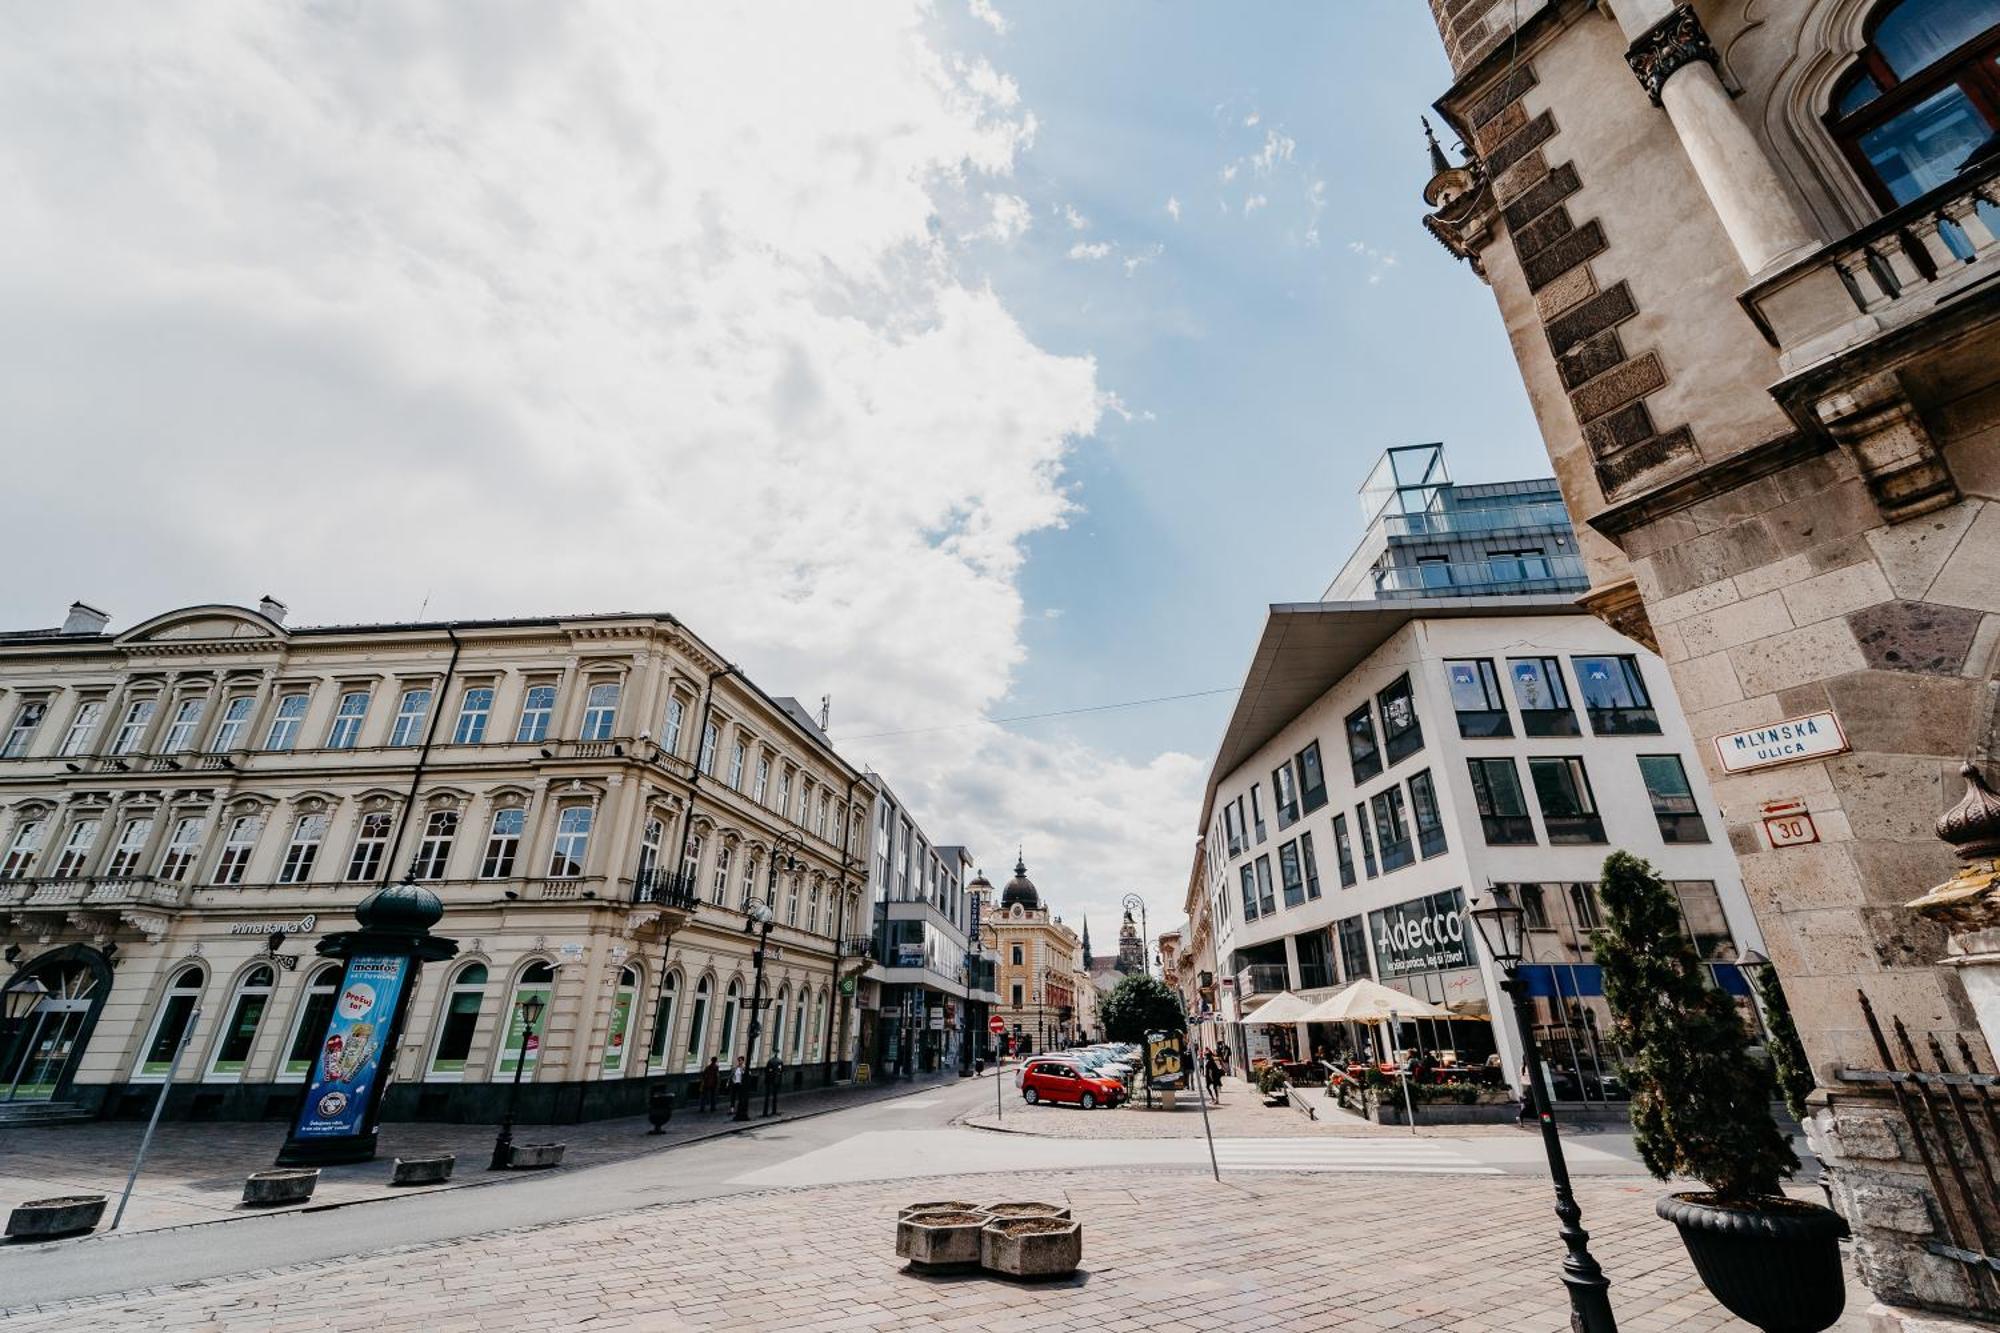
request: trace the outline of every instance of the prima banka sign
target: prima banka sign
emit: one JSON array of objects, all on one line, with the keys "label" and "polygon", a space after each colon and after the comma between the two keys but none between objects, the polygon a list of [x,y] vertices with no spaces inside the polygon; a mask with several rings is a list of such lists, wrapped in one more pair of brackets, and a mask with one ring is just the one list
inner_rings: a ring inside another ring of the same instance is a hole
[{"label": "prima banka sign", "polygon": [[1840,754],[1849,750],[1849,744],[1834,712],[1822,711],[1784,720],[1770,725],[1719,735],[1714,740],[1721,768],[1726,773],[1740,773],[1810,759]]},{"label": "prima banka sign", "polygon": [[1369,913],[1370,932],[1381,980],[1424,972],[1453,970],[1472,967],[1462,890],[1452,889]]}]

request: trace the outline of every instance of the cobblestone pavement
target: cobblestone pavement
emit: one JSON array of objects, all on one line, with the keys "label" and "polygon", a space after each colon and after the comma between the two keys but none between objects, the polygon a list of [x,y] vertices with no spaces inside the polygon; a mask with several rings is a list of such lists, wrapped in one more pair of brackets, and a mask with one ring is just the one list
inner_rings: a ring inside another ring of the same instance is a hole
[{"label": "cobblestone pavement", "polygon": [[[159,1127],[121,1230],[147,1230],[292,1209],[247,1209],[239,1202],[246,1174],[271,1167],[287,1128],[280,1122],[165,1122]],[[495,1125],[392,1122],[382,1125],[376,1162],[323,1168],[310,1208],[468,1187],[521,1176],[486,1171],[497,1129]],[[144,1129],[139,1122],[101,1121],[88,1123],[0,1129],[0,1212],[28,1199],[80,1193],[108,1193],[114,1210]],[[726,1108],[707,1115],[681,1106],[661,1136],[650,1136],[645,1118],[625,1118],[564,1125],[522,1125],[516,1129],[517,1143],[564,1142],[566,1168],[621,1160],[733,1131]],[[961,1083],[954,1075],[905,1083],[845,1086],[783,1095],[779,1117],[754,1116],[751,1125],[766,1125]],[[453,1152],[458,1158],[453,1181],[445,1186],[392,1188],[387,1184],[395,1156]]]},{"label": "cobblestone pavement", "polygon": [[[1569,1325],[1558,1269],[1561,1252],[1546,1186],[1499,1178],[1265,1176],[1219,1184],[1186,1173],[1098,1171],[969,1177],[755,1194],[676,1205],[0,1316],[0,1327],[20,1333],[95,1328],[198,1330],[411,1329],[786,1329],[1098,1330],[1317,1329],[1555,1333]],[[918,1199],[995,1197],[1067,1201],[1084,1227],[1084,1272],[1058,1285],[1020,1286],[980,1277],[929,1278],[906,1272],[893,1254],[894,1210]],[[1741,1329],[1703,1291],[1673,1229],[1652,1214],[1657,1184],[1584,1180],[1578,1192],[1625,1333]],[[1861,1333],[1866,1294],[1853,1285],[1840,1333]]]},{"label": "cobblestone pavement", "polygon": [[[1115,1110],[1083,1111],[1073,1106],[1027,1105],[1014,1087],[1011,1069],[1006,1077],[1004,1110],[996,1112],[990,1098],[983,1107],[958,1122],[977,1128],[1068,1139],[1200,1138],[1204,1134],[1202,1108],[1193,1094],[1180,1094],[1173,1111],[1146,1107],[1144,1093]],[[1411,1137],[1409,1127],[1376,1124],[1341,1108],[1318,1089],[1302,1089],[1301,1095],[1316,1117],[1311,1119],[1295,1103],[1284,1108],[1266,1108],[1252,1085],[1233,1077],[1224,1081],[1220,1104],[1208,1107],[1208,1122],[1215,1137]],[[1417,1136],[1458,1138],[1519,1135],[1511,1119],[1498,1125],[1425,1125],[1420,1107]]]}]

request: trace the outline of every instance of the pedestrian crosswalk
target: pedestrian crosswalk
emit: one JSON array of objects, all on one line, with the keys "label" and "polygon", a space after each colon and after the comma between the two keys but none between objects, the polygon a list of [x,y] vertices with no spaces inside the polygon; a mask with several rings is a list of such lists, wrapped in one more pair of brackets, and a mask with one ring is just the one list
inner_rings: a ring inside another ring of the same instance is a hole
[{"label": "pedestrian crosswalk", "polygon": [[1217,1163],[1222,1171],[1355,1172],[1414,1174],[1502,1174],[1502,1170],[1446,1147],[1419,1139],[1394,1139],[1385,1137],[1325,1138],[1217,1139],[1215,1145]]}]

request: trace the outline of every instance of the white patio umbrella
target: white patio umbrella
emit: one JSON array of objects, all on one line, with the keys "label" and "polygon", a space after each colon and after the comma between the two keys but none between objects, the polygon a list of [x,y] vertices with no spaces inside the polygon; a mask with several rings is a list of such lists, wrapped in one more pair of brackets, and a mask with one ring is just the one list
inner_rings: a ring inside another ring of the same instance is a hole
[{"label": "white patio umbrella", "polygon": [[1361,979],[1316,1005],[1306,1007],[1295,1021],[1327,1023],[1338,1022],[1384,1022],[1392,1018],[1405,1019],[1425,1018],[1444,1019],[1459,1017],[1446,1009],[1371,980]]},{"label": "white patio umbrella", "polygon": [[1304,1021],[1311,1006],[1298,996],[1288,991],[1283,990],[1242,1020],[1246,1025],[1263,1024],[1287,1024]]}]

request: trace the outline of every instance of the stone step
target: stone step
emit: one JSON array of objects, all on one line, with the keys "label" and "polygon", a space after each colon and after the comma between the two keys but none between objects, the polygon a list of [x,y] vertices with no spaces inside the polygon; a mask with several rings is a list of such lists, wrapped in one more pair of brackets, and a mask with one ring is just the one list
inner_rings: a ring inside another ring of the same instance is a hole
[{"label": "stone step", "polygon": [[88,1121],[94,1117],[86,1110],[74,1102],[15,1101],[0,1103],[0,1126],[18,1126]]}]

